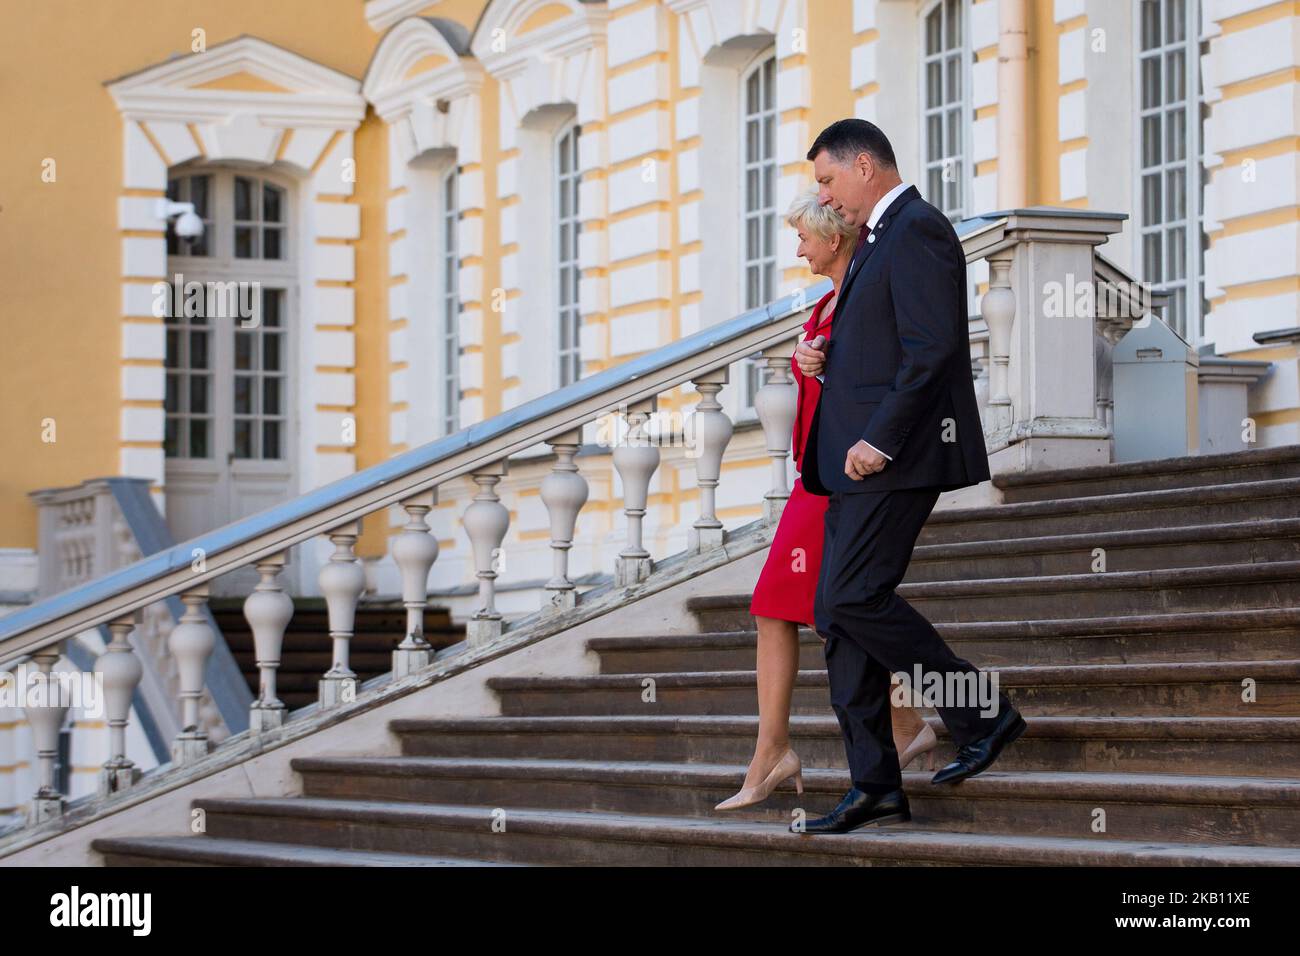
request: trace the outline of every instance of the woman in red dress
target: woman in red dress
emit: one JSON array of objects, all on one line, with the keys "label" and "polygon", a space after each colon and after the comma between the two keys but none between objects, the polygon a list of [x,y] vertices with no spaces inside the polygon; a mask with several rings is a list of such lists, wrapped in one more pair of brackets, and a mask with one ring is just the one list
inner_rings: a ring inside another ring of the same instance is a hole
[{"label": "woman in red dress", "polygon": [[[715,809],[735,809],[762,802],[781,783],[794,776],[797,790],[802,793],[801,764],[789,741],[789,711],[794,682],[798,671],[800,623],[814,629],[814,601],[822,554],[826,498],[808,493],[797,476],[755,588],[750,609],[757,622],[757,680],[760,716],[758,741],[741,790]],[[800,243],[796,254],[806,259],[813,273],[831,278],[833,287],[814,307],[805,328],[805,341],[822,334],[830,338],[835,301],[856,245],[857,231],[832,209],[819,203],[817,189],[797,197],[784,221],[798,232]],[[936,745],[936,734],[912,707],[895,704],[892,710],[894,740],[901,768]],[[803,451],[820,393],[821,381],[803,375],[793,357],[791,361],[798,392],[792,449],[796,468],[801,471]]]}]

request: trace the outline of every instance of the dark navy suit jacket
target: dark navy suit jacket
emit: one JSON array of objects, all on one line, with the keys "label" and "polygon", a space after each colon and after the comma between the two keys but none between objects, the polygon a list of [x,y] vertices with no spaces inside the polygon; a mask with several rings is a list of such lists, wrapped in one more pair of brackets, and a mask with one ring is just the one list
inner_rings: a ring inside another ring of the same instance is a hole
[{"label": "dark navy suit jacket", "polygon": [[[811,425],[800,478],[805,489],[813,494],[854,493],[927,487],[949,490],[978,483],[990,477],[985,443],[973,386],[969,344],[965,256],[950,220],[910,186],[892,201],[873,229],[874,242],[861,242],[837,299],[833,330],[826,355],[820,399]],[[847,451],[861,439],[892,458],[881,471],[856,480],[844,473]]]}]

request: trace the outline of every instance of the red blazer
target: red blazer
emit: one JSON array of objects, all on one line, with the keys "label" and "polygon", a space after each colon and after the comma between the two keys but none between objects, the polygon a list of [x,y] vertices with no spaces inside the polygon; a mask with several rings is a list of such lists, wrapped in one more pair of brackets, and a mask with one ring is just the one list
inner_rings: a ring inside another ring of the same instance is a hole
[{"label": "red blazer", "polygon": [[[803,376],[796,359],[792,357],[792,368],[798,391],[796,413],[793,429],[792,453],[796,468],[801,472],[803,452],[821,392],[821,382],[814,377]],[[802,327],[807,331],[803,341],[809,340],[820,334],[830,338],[834,310],[823,320],[822,309],[834,293],[832,289],[815,304],[809,319]]]}]

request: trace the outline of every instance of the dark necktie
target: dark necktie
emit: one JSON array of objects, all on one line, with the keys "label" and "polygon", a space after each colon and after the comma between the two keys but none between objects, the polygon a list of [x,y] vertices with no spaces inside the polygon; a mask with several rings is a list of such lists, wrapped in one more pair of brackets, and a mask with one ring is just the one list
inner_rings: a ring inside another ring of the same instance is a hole
[{"label": "dark necktie", "polygon": [[865,224],[859,230],[857,247],[855,251],[851,265],[854,271],[858,268],[865,257],[865,251],[868,244],[868,237],[872,230],[869,225]]}]

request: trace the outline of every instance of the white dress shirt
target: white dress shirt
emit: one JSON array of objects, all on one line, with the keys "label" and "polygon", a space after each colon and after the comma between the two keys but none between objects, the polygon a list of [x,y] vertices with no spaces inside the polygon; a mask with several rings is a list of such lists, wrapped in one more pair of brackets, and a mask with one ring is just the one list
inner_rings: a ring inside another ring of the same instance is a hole
[{"label": "white dress shirt", "polygon": [[[878,200],[873,209],[866,224],[870,230],[867,241],[874,242],[874,228],[883,214],[900,194],[908,188],[908,184],[901,182]],[[891,457],[863,440],[868,446],[888,460],[893,461]],[[825,381],[822,374],[816,376],[819,381]]]}]

